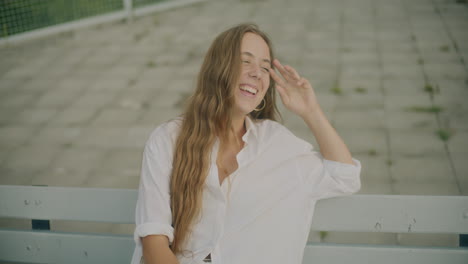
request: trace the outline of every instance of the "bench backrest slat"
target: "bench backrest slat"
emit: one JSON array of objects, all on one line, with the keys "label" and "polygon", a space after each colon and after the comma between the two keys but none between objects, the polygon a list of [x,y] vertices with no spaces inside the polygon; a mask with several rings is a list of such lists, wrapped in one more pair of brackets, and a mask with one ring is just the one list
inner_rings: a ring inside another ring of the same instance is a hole
[{"label": "bench backrest slat", "polygon": [[[118,264],[129,264],[135,246],[131,236],[120,236],[89,234],[84,235],[76,234],[34,231],[16,231],[0,229],[0,261],[10,261],[32,263],[63,263],[76,264],[80,263],[95,264],[109,263]],[[362,245],[340,244],[312,243],[306,246],[303,260],[303,264],[331,264],[354,263],[377,263],[381,264],[408,263],[441,264],[439,263],[465,264],[468,259],[468,250],[459,248],[434,248],[404,247],[380,245]]]},{"label": "bench backrest slat", "polygon": [[441,233],[468,234],[468,196],[427,196],[373,195],[354,195],[345,197],[322,200],[317,203],[312,225],[312,229],[326,231],[377,232],[385,232],[404,233],[408,232],[423,233]]},{"label": "bench backrest slat", "polygon": [[[426,233],[468,233],[468,196],[403,196],[381,195],[355,195],[318,201],[312,225],[312,230],[333,231],[378,232],[388,232],[403,233],[407,232]],[[52,187],[18,186],[0,186],[0,217],[86,221],[91,221],[115,223],[134,223],[135,206],[137,198],[137,190],[115,189]]]},{"label": "bench backrest slat", "polygon": [[137,199],[137,191],[128,189],[77,188],[65,187],[14,186],[9,186],[5,185],[0,187],[0,217],[15,218],[61,220],[88,221],[116,223],[134,223],[135,215],[135,207]]}]

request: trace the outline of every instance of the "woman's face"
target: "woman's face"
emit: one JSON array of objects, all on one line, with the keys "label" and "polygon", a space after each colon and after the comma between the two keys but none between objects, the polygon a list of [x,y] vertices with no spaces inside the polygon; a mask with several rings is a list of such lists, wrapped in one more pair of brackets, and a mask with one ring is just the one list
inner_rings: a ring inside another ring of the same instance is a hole
[{"label": "woman's face", "polygon": [[241,67],[240,76],[234,92],[235,98],[235,104],[234,111],[239,114],[246,115],[254,110],[260,104],[268,89],[270,82],[269,72],[271,69],[271,61],[269,48],[266,42],[258,35],[249,32],[249,33],[244,34],[241,44]]}]

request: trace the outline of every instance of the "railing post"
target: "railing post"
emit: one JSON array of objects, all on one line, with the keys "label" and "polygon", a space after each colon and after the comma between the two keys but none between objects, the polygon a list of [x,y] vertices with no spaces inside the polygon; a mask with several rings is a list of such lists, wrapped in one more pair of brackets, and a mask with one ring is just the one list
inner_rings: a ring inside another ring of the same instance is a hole
[{"label": "railing post", "polygon": [[133,0],[123,0],[123,3],[124,9],[127,15],[127,23],[131,23],[133,20]]}]

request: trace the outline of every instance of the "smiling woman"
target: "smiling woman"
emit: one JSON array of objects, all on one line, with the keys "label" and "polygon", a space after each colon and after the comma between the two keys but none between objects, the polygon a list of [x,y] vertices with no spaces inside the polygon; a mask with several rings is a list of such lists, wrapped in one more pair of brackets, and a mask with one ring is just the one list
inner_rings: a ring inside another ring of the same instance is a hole
[{"label": "smiling woman", "polygon": [[[217,264],[236,263],[301,263],[316,200],[357,192],[360,187],[360,163],[351,157],[349,150],[323,114],[309,81],[301,77],[295,69],[281,64],[274,56],[269,38],[253,24],[241,24],[225,31],[216,38],[207,52],[198,77],[197,86],[183,116],[161,125],[152,133],[145,146],[136,213],[135,250],[132,263],[139,263],[143,258],[145,263],[179,263],[184,264],[210,262]],[[298,138],[277,122],[276,91],[280,94],[282,101],[286,108],[300,116],[309,127],[320,146],[321,152],[316,152],[310,144]]]}]

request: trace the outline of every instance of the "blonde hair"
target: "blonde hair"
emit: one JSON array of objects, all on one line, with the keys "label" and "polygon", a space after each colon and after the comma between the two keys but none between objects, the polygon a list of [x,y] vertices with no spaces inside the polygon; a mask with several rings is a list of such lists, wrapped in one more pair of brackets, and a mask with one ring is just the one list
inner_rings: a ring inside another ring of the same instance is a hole
[{"label": "blonde hair", "polygon": [[[225,138],[230,134],[231,120],[230,113],[234,102],[233,91],[240,75],[240,53],[242,37],[248,32],[254,33],[262,37],[270,48],[271,62],[274,58],[270,41],[266,34],[260,31],[255,24],[240,24],[223,32],[215,39],[207,52],[199,73],[195,92],[189,99],[184,115],[182,126],[176,142],[173,160],[173,167],[170,184],[172,219],[172,224],[174,228],[174,239],[170,247],[175,255],[184,251],[184,244],[190,234],[193,223],[201,214],[203,188],[210,165],[211,153],[216,137]],[[250,115],[252,119],[268,119],[275,120],[280,117],[276,104],[275,83],[270,77],[270,86],[264,98],[264,108],[259,111],[253,111]]]}]

